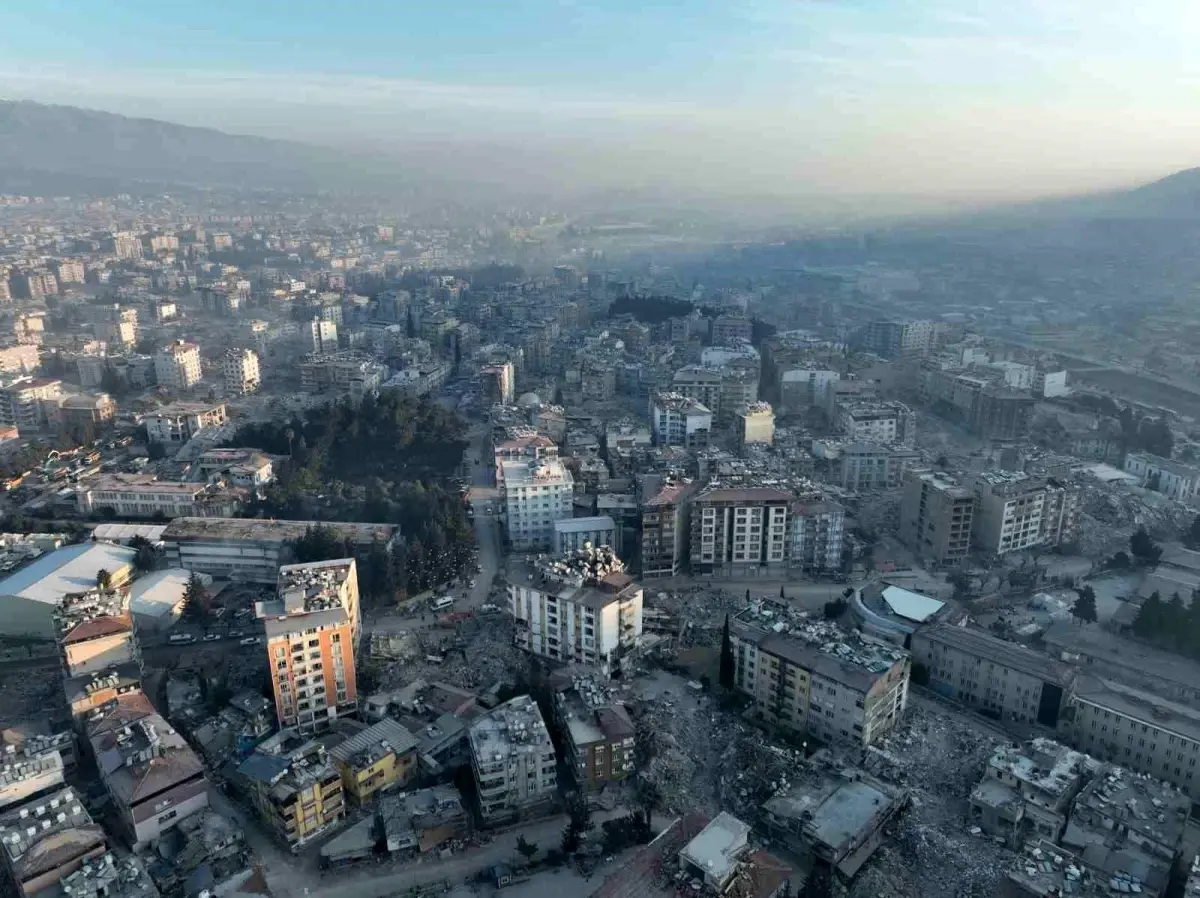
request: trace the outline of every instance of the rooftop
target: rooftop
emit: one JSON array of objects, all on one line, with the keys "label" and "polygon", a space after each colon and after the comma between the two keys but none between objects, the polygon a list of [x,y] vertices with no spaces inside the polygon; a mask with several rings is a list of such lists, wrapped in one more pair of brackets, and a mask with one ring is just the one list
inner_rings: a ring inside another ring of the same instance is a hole
[{"label": "rooftop", "polygon": [[695,502],[727,502],[746,503],[790,502],[795,498],[791,493],[782,490],[764,487],[724,487],[716,486],[704,490],[696,497]]},{"label": "rooftop", "polygon": [[517,754],[526,754],[534,752],[554,752],[548,731],[536,702],[527,695],[513,698],[479,718],[468,731],[472,751],[478,757],[500,761]]},{"label": "rooftop", "polygon": [[179,401],[162,406],[146,415],[149,417],[184,417],[222,412],[224,408],[224,403],[210,403]]},{"label": "rooftop", "polygon": [[847,631],[832,623],[822,620],[810,620],[790,607],[774,602],[761,602],[743,611],[732,620],[731,630],[737,638],[753,643],[761,650],[837,682],[865,691],[907,657],[907,653],[900,649],[867,641],[856,631]]},{"label": "rooftop", "polygon": [[131,567],[135,552],[129,548],[101,542],[88,542],[64,547],[45,554],[0,582],[0,596],[14,596],[46,604],[58,605],[67,594],[86,592],[95,588],[99,571],[103,569],[114,575]]},{"label": "rooftop", "polygon": [[156,618],[172,613],[183,601],[191,573],[181,568],[171,568],[150,573],[142,576],[133,581],[130,588],[130,609],[136,615],[145,615]]},{"label": "rooftop", "polygon": [[1083,772],[1096,763],[1088,755],[1070,749],[1050,739],[1037,737],[1025,746],[1004,745],[997,748],[989,761],[989,769],[1006,774],[1045,793],[1059,797],[1075,786]]},{"label": "rooftop", "polygon": [[738,860],[745,854],[749,847],[750,826],[725,812],[721,812],[680,851],[681,861],[691,864],[717,883],[723,883],[736,872]]},{"label": "rooftop", "polygon": [[0,844],[18,878],[23,881],[53,870],[90,849],[105,845],[105,835],[100,826],[94,823],[75,791],[68,787],[52,794],[0,814]]},{"label": "rooftop", "polygon": [[1078,680],[1075,691],[1076,701],[1090,703],[1137,720],[1141,720],[1181,737],[1200,742],[1200,710],[1120,683],[1084,675]]},{"label": "rooftop", "polygon": [[1183,838],[1191,808],[1190,798],[1163,781],[1112,765],[1088,784],[1075,801],[1070,820],[1071,826],[1079,830],[1092,829],[1099,833],[1103,842],[1115,830],[1139,835],[1144,839],[1167,847],[1173,853]]},{"label": "rooftop", "polygon": [[893,613],[906,619],[919,623],[924,622],[937,613],[945,606],[944,602],[895,586],[890,585],[883,588],[882,599]]},{"label": "rooftop", "polygon": [[510,565],[508,580],[512,586],[535,588],[568,602],[598,609],[618,601],[634,597],[642,589],[624,570],[624,564],[609,546],[579,549],[558,557],[540,558],[532,563],[518,561]]},{"label": "rooftop", "polygon": [[392,719],[384,719],[332,748],[329,753],[334,760],[349,764],[358,769],[367,767],[390,754],[400,756],[416,748],[417,740],[412,733]]},{"label": "rooftop", "polygon": [[285,613],[289,615],[341,609],[345,607],[341,589],[355,571],[355,562],[352,557],[325,561],[281,566],[279,573],[277,591],[283,602]]},{"label": "rooftop", "polygon": [[711,410],[697,400],[678,393],[669,392],[665,393],[656,393],[654,397],[654,404],[659,408],[684,414],[711,415]]},{"label": "rooftop", "polygon": [[158,898],[159,892],[139,860],[131,856],[118,859],[111,851],[100,857],[88,860],[80,869],[61,879],[59,887],[63,898]]},{"label": "rooftop", "polygon": [[132,622],[130,618],[128,597],[119,592],[100,593],[97,589],[84,593],[67,595],[55,615],[59,641],[65,645],[132,631]]},{"label": "rooftop", "polygon": [[572,484],[573,478],[569,470],[559,461],[551,459],[536,461],[501,461],[503,480],[509,489],[553,483]]},{"label": "rooftop", "polygon": [[[162,535],[164,542],[211,541],[251,541],[263,543],[280,544],[301,538],[314,524],[310,521],[300,521],[207,517],[180,517],[172,520]],[[386,543],[392,539],[396,531],[395,525],[345,522],[322,522],[322,526],[333,529],[339,536],[361,545],[369,545],[376,540]]]},{"label": "rooftop", "polygon": [[[1052,623],[1043,636],[1043,641],[1049,650],[1065,659],[1072,655],[1086,655],[1100,666],[1116,667],[1132,675],[1140,682],[1148,678],[1185,686],[1190,692],[1200,681],[1200,663],[1183,656],[1157,650],[1135,640],[1123,638],[1099,627],[1080,627],[1069,621]],[[1111,672],[1110,676],[1121,676],[1121,673]]]},{"label": "rooftop", "polygon": [[162,717],[154,713],[118,730],[93,736],[91,742],[98,766],[105,777],[114,801],[121,805],[131,806],[204,773],[203,765],[185,741]]},{"label": "rooftop", "polygon": [[[1123,890],[1109,887],[1115,882],[1089,868],[1078,856],[1063,848],[1043,840],[1027,843],[1008,874],[1008,878],[1026,894],[1040,898],[1058,898],[1069,895],[1090,898],[1108,897]],[[1122,891],[1133,893],[1128,887]]]}]

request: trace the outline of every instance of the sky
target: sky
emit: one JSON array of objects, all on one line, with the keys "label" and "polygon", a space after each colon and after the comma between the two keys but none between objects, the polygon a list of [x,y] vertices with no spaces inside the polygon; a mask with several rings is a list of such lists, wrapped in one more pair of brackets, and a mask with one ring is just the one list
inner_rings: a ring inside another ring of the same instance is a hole
[{"label": "sky", "polygon": [[181,4],[133,0],[11,0],[0,5],[0,97],[76,105],[234,131],[385,152],[415,147],[461,157],[465,164],[508,173],[611,187],[679,189],[714,195],[924,197],[969,202],[1061,194],[1142,182],[1200,162],[1200,4],[1190,0],[800,0],[342,0],[214,0]]}]

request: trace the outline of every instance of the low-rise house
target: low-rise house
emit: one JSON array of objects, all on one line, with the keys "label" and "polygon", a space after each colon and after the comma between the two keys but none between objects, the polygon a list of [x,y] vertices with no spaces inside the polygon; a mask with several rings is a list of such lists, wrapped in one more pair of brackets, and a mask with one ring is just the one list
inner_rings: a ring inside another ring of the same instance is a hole
[{"label": "low-rise house", "polygon": [[989,760],[984,777],[971,793],[971,820],[989,835],[1003,838],[1010,847],[1018,847],[1030,838],[1057,841],[1066,825],[1069,806],[1090,775],[1099,768],[1099,764],[1086,755],[1046,738],[1038,738],[1021,747],[1009,745],[998,747]]},{"label": "low-rise house", "polygon": [[114,707],[87,721],[87,733],[100,775],[114,804],[121,826],[130,842],[139,847],[153,842],[182,819],[208,806],[208,785],[203,764],[181,736],[157,712],[143,713],[147,707],[130,699],[123,703],[113,703]]},{"label": "low-rise house", "polygon": [[365,805],[378,791],[387,791],[406,784],[413,776],[417,768],[417,742],[412,733],[393,720],[384,719],[330,749],[329,754],[333,764],[341,775],[345,791],[360,805]]},{"label": "low-rise house", "polygon": [[470,819],[458,790],[448,785],[421,790],[406,794],[382,796],[377,806],[376,819],[380,828],[382,840],[389,854],[410,852],[422,854],[436,849],[447,841],[462,837],[470,829]]},{"label": "low-rise house", "polygon": [[238,767],[238,774],[244,781],[258,813],[276,839],[294,852],[344,819],[345,813],[344,789],[341,776],[329,760],[323,745],[311,740],[306,741],[294,730],[284,730],[267,740]]},{"label": "low-rise house", "polygon": [[86,862],[103,856],[108,849],[104,830],[93,821],[76,792],[68,787],[41,799],[32,806],[13,807],[0,814],[0,847],[5,867],[21,898],[27,898],[56,885],[64,878],[81,869]]}]

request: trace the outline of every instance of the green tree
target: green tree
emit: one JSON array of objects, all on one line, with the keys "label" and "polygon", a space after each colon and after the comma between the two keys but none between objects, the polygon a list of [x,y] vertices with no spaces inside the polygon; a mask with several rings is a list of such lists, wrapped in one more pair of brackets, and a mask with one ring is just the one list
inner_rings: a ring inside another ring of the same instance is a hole
[{"label": "green tree", "polygon": [[537,854],[538,848],[537,844],[527,840],[524,835],[520,835],[517,841],[516,850],[524,859],[528,863]]},{"label": "green tree", "polygon": [[207,592],[199,575],[193,572],[189,578],[185,591],[182,617],[189,622],[206,627],[211,617],[211,609]]},{"label": "green tree", "polygon": [[571,855],[580,849],[583,837],[590,827],[590,812],[585,798],[578,797],[570,803],[568,810],[569,819],[562,838],[561,849],[564,854]]},{"label": "green tree", "polygon": [[112,578],[110,572],[106,569],[101,569],[97,572],[96,579],[96,585],[99,590],[103,591],[107,591],[111,588]]},{"label": "green tree", "polygon": [[130,548],[135,549],[134,568],[140,572],[146,572],[153,571],[157,564],[157,554],[153,546],[148,539],[140,535],[135,535],[130,542]]},{"label": "green tree", "polygon": [[1095,623],[1097,619],[1096,597],[1094,590],[1091,586],[1085,586],[1077,591],[1078,597],[1071,610],[1072,616],[1081,623]]},{"label": "green tree", "polygon": [[1200,515],[1197,515],[1193,520],[1190,526],[1183,536],[1183,541],[1186,547],[1193,550],[1200,549]]},{"label": "green tree", "polygon": [[1162,553],[1162,549],[1151,538],[1143,526],[1132,534],[1130,541],[1130,550],[1135,563],[1142,565],[1151,565],[1157,563]]},{"label": "green tree", "polygon": [[1156,638],[1164,631],[1167,620],[1167,610],[1158,591],[1154,591],[1146,600],[1139,610],[1134,620],[1132,627],[1135,634],[1144,638]]},{"label": "green tree", "polygon": [[725,690],[733,690],[735,683],[735,664],[731,639],[729,615],[727,613],[724,623],[719,668],[719,683]]}]

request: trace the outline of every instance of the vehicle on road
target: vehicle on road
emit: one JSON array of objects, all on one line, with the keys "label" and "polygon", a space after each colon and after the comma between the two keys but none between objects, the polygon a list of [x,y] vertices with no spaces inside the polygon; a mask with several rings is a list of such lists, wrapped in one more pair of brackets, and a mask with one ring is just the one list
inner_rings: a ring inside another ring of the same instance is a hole
[{"label": "vehicle on road", "polygon": [[220,634],[216,633],[209,633],[204,635],[203,640],[208,642],[220,640],[222,638]]},{"label": "vehicle on road", "polygon": [[249,636],[251,637],[246,637],[240,640],[240,645],[246,646],[257,645],[262,641],[260,637]]},{"label": "vehicle on road", "polygon": [[191,634],[171,634],[168,639],[168,643],[173,645],[188,644],[196,642],[196,637]]},{"label": "vehicle on road", "polygon": [[444,610],[453,606],[455,602],[455,598],[451,596],[444,596],[431,601],[430,608],[436,612]]}]

